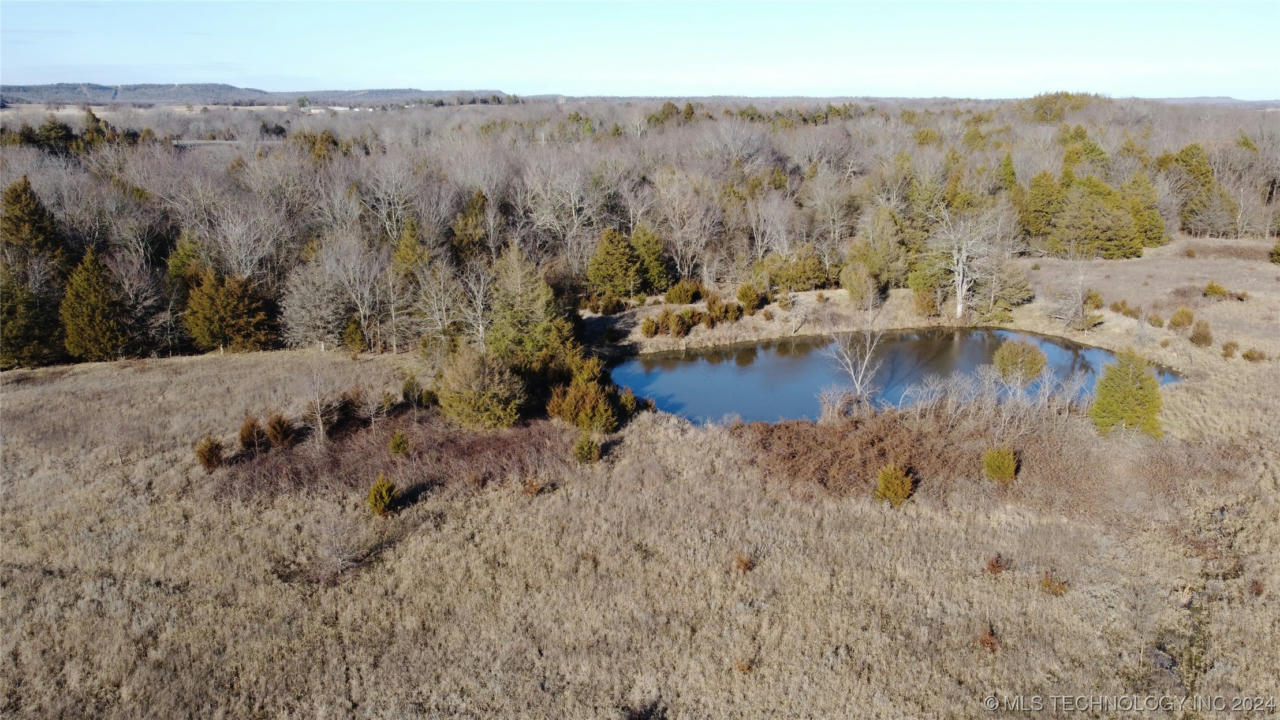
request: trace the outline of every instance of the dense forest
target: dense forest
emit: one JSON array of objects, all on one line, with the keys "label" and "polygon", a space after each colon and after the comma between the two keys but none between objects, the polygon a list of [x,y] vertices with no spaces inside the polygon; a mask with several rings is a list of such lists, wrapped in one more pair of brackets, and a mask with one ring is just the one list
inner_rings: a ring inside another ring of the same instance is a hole
[{"label": "dense forest", "polygon": [[743,285],[762,295],[837,286],[873,300],[892,287],[911,288],[919,312],[991,324],[1031,296],[1024,276],[1007,261],[1022,254],[1129,259],[1179,232],[1208,238],[1280,234],[1280,122],[1263,110],[1213,105],[1181,105],[1061,93],[1008,102],[917,101],[834,105],[603,101],[395,107],[359,112],[302,108],[121,108],[48,114],[41,108],[9,108],[0,131],[3,196],[3,367],[207,351],[319,345],[362,351],[478,352],[517,372],[577,371],[574,307],[609,311],[666,291],[683,279],[710,289]]}]

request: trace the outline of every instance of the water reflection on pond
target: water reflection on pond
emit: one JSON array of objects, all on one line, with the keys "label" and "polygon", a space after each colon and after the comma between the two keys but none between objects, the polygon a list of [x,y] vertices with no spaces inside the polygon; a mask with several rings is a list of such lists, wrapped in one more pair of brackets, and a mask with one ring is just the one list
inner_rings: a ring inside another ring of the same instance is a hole
[{"label": "water reflection on pond", "polygon": [[[801,338],[766,342],[755,345],[643,356],[625,361],[611,370],[615,382],[655,401],[659,409],[697,421],[714,421],[736,416],[747,422],[816,418],[819,409],[817,396],[823,389],[848,384],[828,352],[829,338]],[[930,377],[973,372],[981,365],[990,364],[996,348],[1007,338],[1031,341],[1048,356],[1047,373],[1060,380],[1081,372],[1085,391],[1091,393],[1098,374],[1115,356],[1108,350],[1077,345],[1071,341],[1003,330],[982,329],[959,330],[929,329],[886,333],[876,354],[882,362],[875,379],[877,402],[900,405],[908,388]],[[1159,371],[1161,384],[1176,380],[1176,374]]]}]

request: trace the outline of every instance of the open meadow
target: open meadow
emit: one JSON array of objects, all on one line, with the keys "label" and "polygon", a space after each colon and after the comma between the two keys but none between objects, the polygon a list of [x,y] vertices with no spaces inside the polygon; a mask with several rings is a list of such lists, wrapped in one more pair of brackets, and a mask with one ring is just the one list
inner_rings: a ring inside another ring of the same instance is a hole
[{"label": "open meadow", "polygon": [[[1104,308],[1102,324],[1085,334],[1051,325],[1040,300],[1018,309],[1014,327],[1042,328],[1111,348],[1129,344],[1186,375],[1165,391],[1163,440],[1125,433],[1101,440],[1085,416],[1029,413],[1004,426],[1022,456],[1018,477],[1005,487],[983,478],[979,455],[991,440],[991,416],[950,406],[820,424],[697,426],[669,415],[643,412],[605,442],[603,461],[583,466],[570,458],[575,430],[560,420],[532,420],[505,430],[463,430],[429,406],[378,402],[384,391],[399,399],[405,376],[432,372],[415,354],[360,356],[302,350],[125,361],[9,371],[0,376],[0,549],[0,715],[20,717],[976,717],[987,695],[1095,694],[1273,696],[1280,692],[1280,537],[1274,409],[1280,364],[1221,357],[1226,339],[1279,356],[1280,273],[1243,240],[1241,256],[1183,252],[1196,242],[1181,239],[1140,259],[1080,264],[1039,259],[1030,273],[1038,293],[1078,272],[1111,303],[1122,299],[1164,315],[1183,303],[1213,324],[1214,345],[1195,348],[1181,332],[1150,328],[1136,338],[1131,318]],[[210,474],[199,466],[192,446],[207,432],[233,450],[242,420],[280,412],[301,428],[311,402],[350,391],[349,421],[322,444],[314,436],[258,453],[238,453]],[[920,482],[911,502],[898,509],[872,499],[875,469],[888,458],[911,464]],[[365,495],[378,472],[401,487],[400,509],[384,518],[371,515]],[[1186,291],[1213,279],[1248,299],[1211,301]],[[397,433],[408,440],[403,453],[388,450]]]}]

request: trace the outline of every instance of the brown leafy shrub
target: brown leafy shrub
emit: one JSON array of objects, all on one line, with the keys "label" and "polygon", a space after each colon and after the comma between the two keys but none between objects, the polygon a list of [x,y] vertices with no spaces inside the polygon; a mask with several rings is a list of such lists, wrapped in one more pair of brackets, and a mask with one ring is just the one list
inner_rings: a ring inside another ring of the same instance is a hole
[{"label": "brown leafy shrub", "polygon": [[1042,573],[1039,583],[1040,589],[1047,594],[1057,597],[1065,594],[1069,588],[1068,582],[1058,577],[1051,571],[1047,570]]},{"label": "brown leafy shrub", "polygon": [[265,431],[268,440],[273,448],[281,448],[288,447],[294,439],[294,428],[292,423],[281,414],[275,413],[268,418]]},{"label": "brown leafy shrub", "polygon": [[1213,339],[1209,323],[1203,320],[1198,320],[1195,323],[1192,331],[1190,335],[1190,342],[1199,347],[1205,347],[1213,344]]},{"label": "brown leafy shrub", "polygon": [[[575,432],[562,424],[538,419],[510,429],[471,430],[447,421],[441,412],[427,411],[414,421],[394,428],[388,423],[370,425],[338,437],[315,452],[268,452],[229,466],[214,476],[219,494],[242,498],[269,497],[295,492],[368,490],[365,479],[377,472],[395,476],[408,498],[436,487],[453,486],[477,489],[497,483],[520,482],[531,476],[554,478],[569,467]],[[417,462],[407,465],[390,456],[387,451],[394,429],[404,430]]]},{"label": "brown leafy shrub", "polygon": [[767,294],[752,283],[745,283],[738,288],[736,296],[744,311],[748,315],[753,315],[768,302]]},{"label": "brown leafy shrub", "polygon": [[738,659],[735,662],[734,668],[740,673],[745,675],[750,674],[755,670],[755,661],[751,659]]},{"label": "brown leafy shrub", "polygon": [[368,504],[373,513],[378,516],[385,516],[394,510],[398,492],[394,483],[387,479],[383,473],[379,472],[374,483],[370,488],[367,497]]},{"label": "brown leafy shrub", "polygon": [[1267,357],[1265,353],[1255,348],[1250,348],[1241,354],[1242,358],[1250,362],[1263,362]]},{"label": "brown leafy shrub", "polygon": [[823,292],[819,291],[815,296],[815,301],[821,304],[828,302],[829,298]]},{"label": "brown leafy shrub", "polygon": [[1162,328],[1164,325],[1164,319],[1158,314],[1153,312],[1153,313],[1148,314],[1146,320],[1149,325],[1156,328]]},{"label": "brown leafy shrub", "polygon": [[598,441],[595,440],[590,433],[584,431],[580,433],[573,447],[572,453],[575,460],[581,464],[590,464],[599,461],[601,457],[601,447]]},{"label": "brown leafy shrub", "polygon": [[1001,554],[998,553],[988,559],[986,565],[986,573],[993,575],[998,575],[1009,569],[1011,565],[1010,561]]},{"label": "brown leafy shrub", "polygon": [[744,311],[743,306],[737,303],[730,303],[726,305],[725,314],[726,321],[731,322],[736,322],[742,318]]},{"label": "brown leafy shrub", "polygon": [[1173,314],[1169,320],[1168,327],[1173,330],[1179,330],[1191,327],[1194,321],[1194,312],[1189,308],[1184,306],[1178,308]]},{"label": "brown leafy shrub", "polygon": [[888,464],[880,468],[877,473],[874,499],[880,502],[887,502],[894,507],[898,507],[909,500],[915,489],[915,482],[908,471],[896,464]]},{"label": "brown leafy shrub", "polygon": [[655,337],[658,333],[658,322],[652,317],[646,317],[641,324],[641,333],[643,337],[650,338]]},{"label": "brown leafy shrub", "polygon": [[993,653],[997,652],[1000,646],[1000,642],[994,630],[993,626],[989,624],[975,639],[978,646],[987,651]]},{"label": "brown leafy shrub", "polygon": [[793,294],[789,292],[780,292],[776,297],[775,301],[780,310],[789,311],[794,307],[795,298]]},{"label": "brown leafy shrub", "polygon": [[1228,341],[1222,345],[1222,357],[1226,359],[1233,358],[1239,347],[1238,343],[1234,341]]},{"label": "brown leafy shrub", "polygon": [[698,301],[705,293],[705,289],[700,282],[688,278],[681,280],[671,287],[665,295],[665,301],[669,304],[687,305]]},{"label": "brown leafy shrub", "polygon": [[251,455],[255,454],[266,448],[269,442],[266,432],[262,428],[257,418],[249,417],[242,424],[239,430],[238,437],[241,452]]},{"label": "brown leafy shrub", "polygon": [[734,568],[740,573],[745,574],[753,570],[756,566],[756,561],[751,555],[741,552],[735,554],[734,563]]},{"label": "brown leafy shrub", "polygon": [[223,460],[223,447],[221,442],[209,435],[205,435],[196,445],[195,452],[197,459],[207,473],[211,473],[221,465]]},{"label": "brown leafy shrub", "polygon": [[762,317],[766,322],[770,322],[773,320],[774,316],[771,310],[765,309],[762,313]]},{"label": "brown leafy shrub", "polygon": [[1013,480],[1018,468],[1017,458],[1012,449],[1005,447],[988,449],[982,455],[984,474],[987,479],[1000,484],[1007,484]]}]

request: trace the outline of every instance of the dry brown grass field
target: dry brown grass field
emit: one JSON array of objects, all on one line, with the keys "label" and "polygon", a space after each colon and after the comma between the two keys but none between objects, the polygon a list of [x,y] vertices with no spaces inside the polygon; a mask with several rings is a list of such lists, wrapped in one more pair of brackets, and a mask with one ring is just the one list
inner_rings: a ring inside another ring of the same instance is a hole
[{"label": "dry brown grass field", "polygon": [[[1280,513],[1275,410],[1280,364],[1221,357],[1222,341],[1280,356],[1280,269],[1250,255],[1187,254],[1184,239],[1139,260],[1085,263],[1086,282],[1111,302],[1122,300],[1165,314],[1184,304],[1213,325],[1214,346],[1195,348],[1182,332],[1147,327],[1105,308],[1103,325],[1075,339],[1111,348],[1129,344],[1186,376],[1165,392],[1166,438],[1098,437],[1083,417],[1029,418],[1015,441],[1023,468],[1008,488],[984,480],[978,456],[990,441],[982,417],[897,414],[828,425],[697,427],[667,415],[644,413],[608,441],[604,461],[583,467],[568,459],[575,431],[547,420],[492,435],[452,429],[431,409],[378,413],[322,447],[312,439],[205,473],[191,448],[207,432],[233,448],[242,419],[278,411],[298,419],[311,399],[359,388],[369,407],[414,367],[406,357],[352,358],[295,351],[82,365],[3,373],[0,383],[0,717],[427,717],[978,717],[987,695],[1280,695]],[[912,501],[897,509],[872,501],[873,468],[885,460],[909,463],[920,484]],[[397,513],[372,517],[364,496],[380,470],[407,492]],[[1076,271],[1061,261],[1040,260],[1032,280],[1043,297]],[[1059,333],[1038,301],[1018,312],[1016,326]],[[1211,280],[1248,299],[1215,301],[1187,292]],[[393,458],[387,444],[395,429],[407,431],[410,451]]]}]

